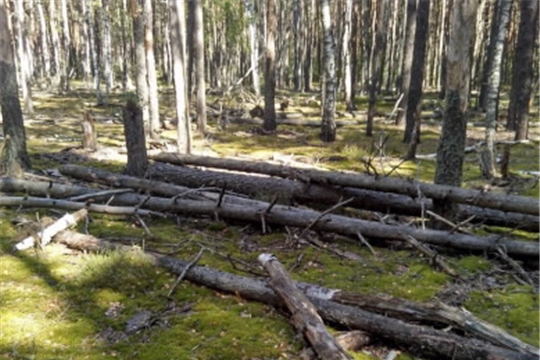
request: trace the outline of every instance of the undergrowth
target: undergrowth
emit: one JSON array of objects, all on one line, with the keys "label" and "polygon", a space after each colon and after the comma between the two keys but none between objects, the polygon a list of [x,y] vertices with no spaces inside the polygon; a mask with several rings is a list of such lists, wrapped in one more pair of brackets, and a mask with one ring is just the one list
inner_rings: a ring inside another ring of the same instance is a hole
[{"label": "undergrowth", "polygon": [[[440,300],[466,309],[531,344],[538,346],[538,298],[529,287],[516,284],[505,263],[481,254],[447,253],[448,261],[466,281],[457,281],[435,269],[428,259],[405,246],[375,247],[375,254],[358,242],[329,234],[311,234],[327,240],[328,248],[321,249],[295,240],[296,230],[276,227],[264,235],[256,225],[234,224],[209,218],[144,219],[151,235],[134,218],[92,214],[88,223],[80,225],[78,230],[128,245],[131,251],[88,254],[70,250],[58,244],[14,254],[11,248],[21,237],[22,229],[10,221],[21,216],[33,221],[44,216],[59,216],[54,210],[0,209],[0,359],[296,359],[305,345],[288,322],[288,315],[280,310],[182,281],[168,298],[176,277],[153,265],[141,251],[147,248],[190,261],[204,247],[205,251],[198,264],[245,275],[231,259],[238,259],[253,265],[261,252],[273,252],[288,269],[294,279],[359,293],[385,294],[421,302]],[[378,173],[385,174],[397,165],[407,146],[401,142],[401,131],[382,119],[376,122],[375,138],[364,136],[364,125],[351,124],[338,129],[338,140],[330,145],[318,140],[318,129],[280,126],[276,135],[264,136],[251,132],[253,126],[233,124],[221,131],[210,121],[210,137],[196,137],[196,152],[208,149],[219,156],[244,156],[267,160],[279,155],[288,155],[331,170],[366,171],[365,162],[369,160]],[[29,149],[35,169],[53,169],[63,162],[91,165],[118,172],[122,171],[123,161],[118,159],[104,161],[82,156],[70,158],[66,148],[78,145],[80,136],[78,124],[81,108],[92,108],[97,119],[100,145],[119,146],[124,142],[117,114],[123,97],[113,96],[109,107],[93,108],[89,93],[80,91],[73,95],[39,97],[35,104],[36,118],[27,128]],[[512,179],[507,187],[496,190],[538,197],[538,187],[524,171],[538,171],[538,141],[513,146],[511,161]],[[431,160],[416,160],[403,163],[391,175],[426,181],[434,179],[435,163]],[[133,334],[125,334],[126,323],[142,310],[158,314],[159,320]],[[439,123],[432,121],[426,124],[418,153],[436,153]],[[468,154],[464,171],[465,187],[484,186],[475,156]],[[377,359],[380,353],[369,347],[352,355],[357,359]],[[290,110],[316,114],[316,108],[302,108],[300,95]],[[330,250],[334,248],[356,254],[356,260],[343,259]],[[378,140],[389,136],[382,153],[373,153]],[[482,132],[471,128],[469,144],[482,139]],[[380,111],[391,111],[394,103],[381,101]],[[174,131],[164,131],[161,137],[173,141]],[[515,232],[536,241],[539,234]],[[413,359],[403,352],[397,359]],[[334,335],[347,329],[332,328]],[[172,112],[163,107],[164,115]]]}]

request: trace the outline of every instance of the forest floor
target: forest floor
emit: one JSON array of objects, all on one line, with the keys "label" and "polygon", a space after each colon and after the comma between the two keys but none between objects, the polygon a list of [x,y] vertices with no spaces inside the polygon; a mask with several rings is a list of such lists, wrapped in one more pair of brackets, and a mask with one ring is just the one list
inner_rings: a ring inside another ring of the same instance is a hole
[{"label": "forest floor", "polygon": [[[86,254],[68,249],[58,244],[14,254],[10,248],[24,236],[14,220],[60,216],[54,209],[24,209],[0,208],[0,359],[297,359],[305,343],[288,323],[288,315],[264,305],[182,281],[169,300],[166,296],[176,280],[175,276],[151,265],[137,250],[127,253]],[[518,284],[506,264],[496,257],[460,252],[443,253],[464,280],[457,281],[433,268],[427,259],[406,246],[375,247],[375,253],[353,241],[333,234],[312,234],[343,251],[355,253],[360,260],[342,259],[333,252],[288,240],[303,229],[272,228],[266,235],[253,225],[227,223],[207,218],[181,218],[179,222],[152,218],[145,220],[151,236],[132,217],[91,214],[90,221],[78,229],[98,237],[171,254],[187,261],[192,260],[203,246],[206,250],[198,264],[238,273],[226,256],[254,264],[259,253],[272,252],[289,269],[295,279],[340,289],[371,294],[385,294],[422,302],[438,299],[448,304],[464,308],[528,343],[539,346],[539,296],[531,287]],[[376,118],[373,138],[365,137],[365,99],[360,99],[358,116],[348,114],[338,107],[339,119],[351,123],[337,129],[337,142],[326,144],[319,140],[319,128],[280,125],[276,135],[261,135],[256,125],[230,123],[219,129],[215,118],[209,117],[209,134],[203,138],[195,134],[194,154],[301,164],[327,169],[366,172],[365,162],[370,162],[379,174],[384,174],[400,163],[407,146],[401,142],[402,133],[387,116]],[[64,163],[93,166],[121,173],[126,161],[120,110],[125,100],[121,94],[111,94],[108,106],[95,107],[94,93],[81,88],[63,95],[35,92],[34,115],[25,117],[28,146],[34,169],[48,175]],[[488,184],[482,178],[476,153],[467,154],[464,170],[464,186],[536,197],[539,193],[538,178],[526,172],[538,172],[540,128],[537,113],[531,115],[531,142],[512,146],[509,181]],[[436,153],[441,121],[435,114],[442,103],[427,96],[424,114],[429,117],[422,125],[422,140],[417,154]],[[403,162],[391,175],[430,182],[434,178],[435,164],[432,158]],[[293,94],[282,92],[279,96],[291,99],[285,116],[301,113],[303,119],[318,120],[318,107],[310,98],[317,94]],[[93,110],[100,149],[93,154],[80,151],[82,114],[83,110]],[[142,311],[161,313],[160,321],[133,335],[125,331],[126,322]],[[394,347],[376,340],[372,345],[350,355],[357,359],[382,359]],[[224,108],[246,111],[255,105],[243,93],[220,99]],[[482,115],[471,118],[468,130],[468,145],[473,145],[484,139]],[[160,98],[162,119],[174,119],[173,94],[167,91]],[[161,133],[163,141],[152,145],[153,151],[166,150],[175,140],[175,130],[166,130]],[[381,114],[391,113],[396,101],[381,99],[377,108]],[[516,236],[538,241],[538,233],[517,232]],[[511,134],[500,130],[496,140],[510,140]],[[482,227],[483,233],[506,231],[498,228]],[[396,359],[415,359],[403,351]],[[532,269],[529,274],[538,282],[538,270]],[[219,99],[210,96],[209,103],[217,104]],[[335,335],[344,329],[330,329]]]}]

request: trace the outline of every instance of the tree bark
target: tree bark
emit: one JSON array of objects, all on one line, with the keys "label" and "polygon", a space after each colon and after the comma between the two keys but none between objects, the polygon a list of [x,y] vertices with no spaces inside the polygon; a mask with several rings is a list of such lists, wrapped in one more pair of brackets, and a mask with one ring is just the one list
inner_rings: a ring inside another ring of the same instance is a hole
[{"label": "tree bark", "polygon": [[177,135],[178,152],[187,154],[191,153],[192,142],[191,127],[189,113],[189,106],[186,68],[187,64],[186,57],[186,39],[185,16],[185,4],[184,0],[178,0],[172,2],[170,9],[170,23],[171,43],[173,62],[174,83],[176,106],[176,113],[178,122]]},{"label": "tree bark", "polygon": [[510,101],[506,126],[507,130],[515,130],[515,140],[522,140],[528,138],[528,121],[533,79],[533,61],[534,45],[538,36],[539,2],[535,0],[520,0],[521,16],[518,37],[514,55],[512,73],[512,80],[510,96]]},{"label": "tree bark", "polygon": [[371,137],[373,134],[373,125],[375,114],[376,102],[382,75],[382,66],[383,54],[385,43],[385,16],[387,1],[385,0],[377,0],[376,15],[374,20],[373,45],[370,56],[371,69],[369,89],[368,112],[368,117],[366,129],[366,135]]},{"label": "tree bark", "polygon": [[154,20],[153,7],[158,3],[151,0],[143,0],[144,2],[143,8],[144,18],[144,48],[147,79],[148,89],[148,114],[149,116],[147,120],[146,133],[151,139],[159,139],[159,131],[161,127],[159,111],[159,98],[156,68],[156,64],[154,52],[154,38],[153,34],[154,28]]},{"label": "tree bark", "polygon": [[253,172],[298,180],[306,183],[326,185],[342,186],[374,190],[385,192],[392,192],[416,198],[420,195],[429,198],[501,210],[539,216],[539,201],[533,198],[500,194],[443,185],[425,183],[395,178],[364,175],[359,173],[351,174],[308,169],[302,169],[265,163],[196,156],[188,156],[171,153],[163,153],[149,158],[154,160],[166,162],[178,165],[195,165],[247,172]]},{"label": "tree bark", "polygon": [[199,133],[203,135],[206,133],[207,120],[206,115],[206,95],[205,72],[204,43],[203,3],[202,5],[203,0],[194,0],[194,41],[195,69],[196,67],[195,73],[197,89],[197,125]]},{"label": "tree bark", "polygon": [[291,313],[292,316],[291,321],[298,331],[307,338],[321,359],[338,360],[352,359],[336,341],[334,337],[327,331],[323,322],[317,313],[316,308],[312,305],[304,294],[297,288],[281,263],[272,254],[261,254],[258,258],[259,262],[271,276],[270,286],[281,298]]},{"label": "tree bark", "polygon": [[126,168],[126,173],[133,176],[144,176],[148,166],[145,137],[142,110],[138,104],[132,100],[129,99],[123,110],[124,132],[128,157]]},{"label": "tree bark", "polygon": [[263,129],[266,131],[273,132],[277,129],[275,106],[276,69],[276,47],[275,40],[277,28],[276,0],[266,0],[266,19],[267,23],[266,36],[265,65],[265,93],[264,98],[265,100]]},{"label": "tree bark", "polygon": [[330,0],[320,0],[321,6],[321,17],[323,33],[323,45],[324,49],[323,64],[324,69],[323,73],[321,91],[322,120],[321,127],[321,139],[325,142],[333,142],[336,138],[335,111],[336,107],[336,76],[335,53],[335,47],[330,8]]},{"label": "tree bark", "polygon": [[[452,17],[452,26],[447,53],[447,60],[446,97],[443,124],[437,155],[437,164],[434,183],[461,187],[467,123],[466,111],[468,106],[468,102],[470,79],[470,67],[471,43],[473,39],[478,2],[474,0],[455,1]],[[433,203],[437,213],[447,218],[453,218],[456,208],[450,199],[445,200],[439,199]]]},{"label": "tree bark", "polygon": [[428,37],[429,27],[430,0],[419,0],[417,14],[417,21],[415,33],[414,48],[414,53],[411,72],[408,101],[406,108],[406,124],[404,136],[404,142],[409,144],[407,153],[405,157],[408,159],[414,159],[416,155],[416,151],[417,145],[420,141],[421,114],[424,74],[426,51],[426,45]]},{"label": "tree bark", "polygon": [[26,138],[22,112],[19,100],[18,92],[18,88],[11,33],[8,24],[8,18],[7,5],[5,0],[0,0],[0,104],[2,115],[2,119],[3,131],[5,138],[4,146],[0,158],[0,173],[16,177],[22,177],[24,170],[30,169],[31,165],[26,146]]},{"label": "tree bark", "polygon": [[[218,216],[225,218],[256,222],[261,222],[261,215],[264,219],[264,223],[298,227],[305,227],[310,226],[312,230],[330,232],[355,237],[360,233],[364,236],[389,240],[406,241],[406,236],[411,236],[420,241],[440,245],[464,249],[489,251],[496,246],[503,246],[510,256],[537,257],[540,253],[537,244],[513,240],[505,240],[499,235],[481,237],[463,234],[447,233],[443,231],[418,229],[407,226],[394,226],[329,214],[322,216],[320,212],[279,205],[271,205],[265,202],[253,201],[251,206],[245,202],[241,204],[227,201],[228,196],[223,197],[217,201],[196,201],[184,199],[173,199],[153,197],[148,198],[132,194],[122,194],[114,197],[111,204],[116,204],[136,206],[155,211],[167,211],[184,214]],[[94,178],[98,177],[94,173]]]},{"label": "tree bark", "polygon": [[[135,58],[136,90],[138,98],[137,104],[138,103],[142,110],[142,118],[146,128],[148,128],[150,115],[149,114],[149,98],[148,75],[145,47],[145,19],[142,5],[145,2],[150,0],[131,0],[132,11],[133,15],[133,34],[135,53]],[[145,135],[150,136],[150,134]]]},{"label": "tree bark", "polygon": [[398,112],[396,118],[396,126],[404,126],[406,115],[407,110],[412,68],[416,28],[417,6],[418,0],[407,0],[407,5],[405,35],[405,41],[404,51],[401,74],[401,91],[403,94],[403,98],[401,104],[401,108]]},{"label": "tree bark", "polygon": [[486,120],[485,147],[481,154],[482,160],[480,163],[483,176],[487,179],[491,179],[496,175],[495,162],[496,155],[494,146],[495,140],[496,125],[498,118],[498,108],[502,65],[506,36],[510,15],[512,0],[497,0],[497,17],[493,19],[495,30],[491,33],[495,37],[489,41],[493,43],[492,60],[488,62],[491,67],[487,69],[488,77],[488,82],[486,88]]}]

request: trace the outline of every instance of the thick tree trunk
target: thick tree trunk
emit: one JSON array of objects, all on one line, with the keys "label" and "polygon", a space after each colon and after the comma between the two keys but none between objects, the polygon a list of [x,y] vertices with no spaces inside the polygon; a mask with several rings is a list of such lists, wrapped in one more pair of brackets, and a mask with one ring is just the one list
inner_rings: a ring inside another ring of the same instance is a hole
[{"label": "thick tree trunk", "polygon": [[8,25],[8,14],[5,0],[0,0],[0,104],[2,115],[2,119],[3,131],[5,138],[4,146],[0,158],[0,173],[7,174],[11,176],[20,177],[23,175],[23,171],[31,167],[30,160],[27,152],[26,143],[26,138],[23,117],[18,95],[18,89],[11,34]]},{"label": "thick tree trunk", "polygon": [[[480,360],[497,359],[532,360],[537,358],[536,354],[523,353],[494,346],[486,342],[457,335],[443,331],[411,324],[383,315],[374,314],[351,306],[337,303],[328,299],[323,292],[317,293],[308,293],[307,297],[315,306],[321,317],[327,322],[333,322],[352,329],[361,329],[378,337],[397,344],[419,356],[440,359],[465,360],[476,359]],[[186,261],[154,253],[147,252],[148,256],[156,265],[166,268],[171,272],[178,275],[185,273],[185,277],[188,281],[221,291],[232,293],[247,299],[256,301],[275,306],[283,306],[283,302],[268,286],[265,281],[241,276],[221,271],[205,266],[192,266]],[[60,236],[59,241],[67,246],[86,251],[121,250],[133,251],[131,247],[126,247],[98,239],[81,236]]]},{"label": "thick tree trunk", "polygon": [[[434,183],[461,187],[467,123],[466,112],[468,105],[470,78],[470,66],[471,44],[475,31],[475,23],[478,4],[477,0],[462,0],[455,2],[452,17],[452,25],[447,54],[447,62],[446,95],[444,116],[441,135],[437,155],[437,164]],[[439,199],[433,203],[437,212],[447,218],[453,218],[456,208],[450,199]]]},{"label": "thick tree trunk", "polygon": [[539,216],[539,201],[533,198],[500,194],[456,187],[418,182],[395,178],[371,176],[358,173],[352,174],[306,169],[301,169],[265,163],[196,156],[188,156],[171,153],[163,153],[156,156],[150,156],[151,159],[179,165],[196,165],[209,167],[222,168],[238,171],[259,173],[298,180],[307,183],[351,187],[403,194],[416,198],[420,195],[429,198],[501,210]]},{"label": "thick tree trunk", "polygon": [[148,166],[143,118],[141,108],[133,100],[129,100],[123,109],[124,131],[128,156],[128,159],[126,167],[126,173],[133,176],[144,176]]}]

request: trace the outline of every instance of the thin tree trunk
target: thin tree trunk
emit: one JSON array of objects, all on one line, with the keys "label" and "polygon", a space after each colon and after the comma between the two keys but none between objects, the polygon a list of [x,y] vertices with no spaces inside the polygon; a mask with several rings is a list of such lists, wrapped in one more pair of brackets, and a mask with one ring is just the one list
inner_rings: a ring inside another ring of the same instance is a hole
[{"label": "thin tree trunk", "polygon": [[194,50],[196,70],[197,98],[197,124],[199,133],[204,135],[206,132],[207,121],[206,114],[206,95],[205,72],[204,45],[204,30],[202,0],[194,0]]},{"label": "thin tree trunk", "polygon": [[248,28],[250,48],[250,65],[253,70],[251,74],[253,91],[258,98],[260,95],[260,85],[258,65],[259,59],[259,47],[257,26],[256,11],[255,7],[256,1],[254,0],[245,0],[246,15],[248,18]]},{"label": "thin tree trunk", "polygon": [[371,69],[369,89],[368,112],[368,116],[366,130],[366,136],[373,136],[373,125],[375,113],[377,94],[381,81],[382,58],[384,49],[385,37],[385,28],[386,24],[384,23],[387,1],[385,0],[378,0],[375,11],[376,15],[375,16],[373,36],[373,45],[370,56]]},{"label": "thin tree trunk", "polygon": [[407,0],[407,11],[405,39],[405,49],[402,66],[401,92],[404,94],[401,103],[401,108],[398,112],[396,118],[396,126],[402,126],[405,122],[409,96],[411,75],[413,59],[415,35],[416,31],[417,4],[418,0]]},{"label": "thin tree trunk", "polygon": [[350,111],[354,110],[355,108],[353,92],[354,83],[353,74],[353,64],[352,57],[356,55],[352,53],[355,49],[352,43],[353,36],[357,36],[352,34],[353,8],[353,0],[346,0],[345,5],[345,13],[343,37],[343,52],[342,56],[344,59],[344,99],[346,103],[346,109]]},{"label": "thin tree trunk", "polygon": [[61,62],[60,87],[60,91],[70,91],[70,73],[71,51],[71,40],[69,23],[67,3],[67,0],[61,0],[62,29],[62,39],[63,59]]},{"label": "thin tree trunk", "polygon": [[496,126],[498,118],[498,108],[501,79],[501,69],[504,51],[504,48],[510,15],[512,0],[498,0],[497,10],[497,17],[495,20],[497,29],[495,33],[493,52],[493,60],[488,63],[492,66],[488,71],[489,77],[486,92],[487,101],[486,104],[486,130],[485,139],[486,145],[482,153],[481,169],[484,177],[491,180],[495,175],[495,138]]},{"label": "thin tree trunk", "polygon": [[521,16],[516,47],[514,54],[512,77],[512,83],[510,97],[510,101],[506,126],[507,130],[516,130],[515,136],[515,140],[522,140],[528,138],[528,123],[530,100],[532,90],[533,76],[533,59],[534,45],[538,35],[539,1],[535,0],[521,0],[520,6],[521,12]]},{"label": "thin tree trunk", "polygon": [[187,56],[186,47],[185,6],[184,0],[173,0],[170,9],[170,19],[171,47],[173,59],[174,84],[175,88],[176,110],[178,122],[177,137],[178,152],[187,154],[191,153],[192,140],[190,120],[186,69],[187,65],[186,56]]},{"label": "thin tree trunk", "polygon": [[27,51],[28,49],[28,35],[27,33],[29,29],[25,16],[24,1],[20,0],[15,0],[15,25],[17,32],[17,46],[19,61],[19,66],[21,89],[24,105],[25,112],[29,115],[33,115],[32,88],[31,90],[32,82],[32,76],[30,67],[31,59],[31,53]]},{"label": "thin tree trunk", "polygon": [[148,94],[149,116],[147,126],[147,134],[150,138],[155,139],[159,138],[160,121],[159,108],[159,98],[156,69],[156,63],[154,53],[154,38],[153,34],[154,28],[154,12],[152,3],[157,4],[157,3],[150,0],[144,0],[143,10],[145,22],[144,37],[144,43],[148,85]]},{"label": "thin tree trunk", "polygon": [[321,8],[321,16],[323,32],[324,50],[323,67],[324,65],[323,79],[321,88],[322,98],[321,103],[322,109],[321,139],[325,142],[333,142],[336,138],[335,112],[336,108],[336,76],[335,53],[335,47],[329,0],[320,0]]},{"label": "thin tree trunk", "polygon": [[412,65],[407,110],[406,125],[404,137],[404,142],[409,143],[408,151],[406,157],[408,159],[415,159],[417,145],[420,141],[421,113],[421,103],[423,92],[422,88],[423,84],[426,53],[426,45],[429,34],[429,24],[430,0],[419,0],[418,6],[417,21],[415,33],[413,62]]},{"label": "thin tree trunk", "polygon": [[270,132],[275,131],[277,127],[276,119],[275,104],[276,69],[276,46],[275,42],[277,27],[276,0],[266,0],[266,11],[267,31],[266,36],[265,67],[265,95],[264,118],[263,129]]},{"label": "thin tree trunk", "polygon": [[[133,19],[133,26],[135,49],[135,62],[136,84],[136,88],[138,99],[138,103],[142,110],[143,114],[143,121],[147,130],[149,126],[149,99],[148,76],[145,46],[145,21],[143,8],[144,0],[131,0]],[[149,136],[148,131],[145,136]]]},{"label": "thin tree trunk", "polygon": [[105,82],[105,93],[104,104],[107,105],[113,84],[112,61],[111,36],[111,31],[110,29],[111,25],[109,11],[109,0],[102,0],[101,19],[103,26],[103,33],[102,37],[103,47],[103,52],[102,56],[103,60],[103,74]]},{"label": "thin tree trunk", "polygon": [[[40,31],[40,47],[41,61],[42,67],[40,67],[40,77],[45,79],[48,84],[51,73],[51,64],[50,45],[48,39],[48,30],[45,19],[43,4],[41,1],[37,1],[36,4],[37,13]],[[83,27],[84,30],[84,24]]]}]

